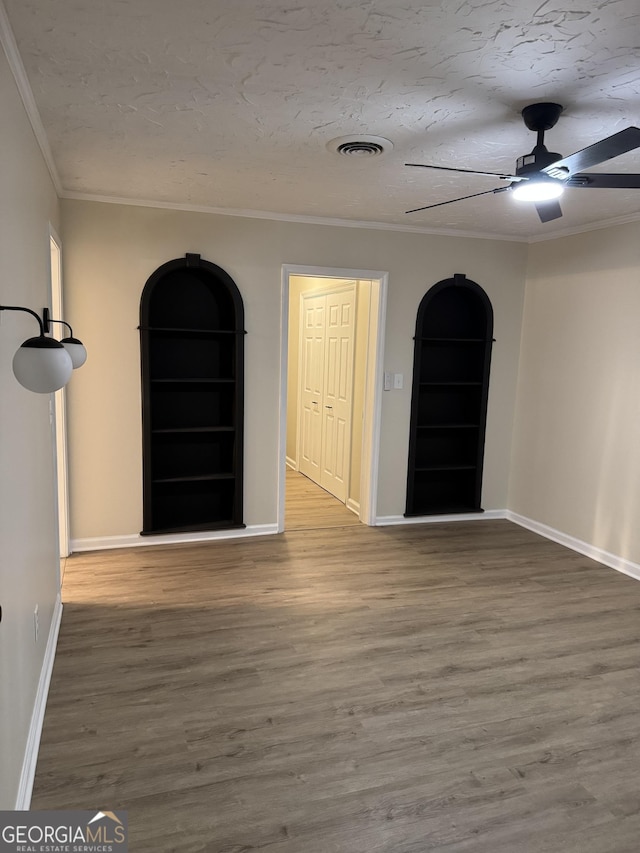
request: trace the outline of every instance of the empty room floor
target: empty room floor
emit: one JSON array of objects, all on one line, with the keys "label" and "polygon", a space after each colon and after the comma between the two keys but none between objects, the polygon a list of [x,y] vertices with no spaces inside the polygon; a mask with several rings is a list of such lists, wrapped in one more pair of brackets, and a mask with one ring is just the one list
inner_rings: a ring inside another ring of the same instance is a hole
[{"label": "empty room floor", "polygon": [[235,853],[260,850],[284,853],[638,853],[640,833],[640,583],[503,520],[380,528],[361,525],[212,543],[79,554],[67,559],[62,623],[33,794],[32,809],[127,809],[132,852]]}]

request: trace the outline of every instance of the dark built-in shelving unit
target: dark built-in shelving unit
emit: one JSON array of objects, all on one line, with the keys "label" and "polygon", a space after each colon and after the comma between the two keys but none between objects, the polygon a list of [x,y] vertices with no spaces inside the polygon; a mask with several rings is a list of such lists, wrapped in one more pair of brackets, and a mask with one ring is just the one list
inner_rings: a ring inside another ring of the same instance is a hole
[{"label": "dark built-in shelving unit", "polygon": [[142,294],[140,312],[143,428],[143,534],[152,534],[243,527],[243,446],[244,312],[242,298],[234,281],[224,270],[192,253],[164,264],[148,279]]},{"label": "dark built-in shelving unit", "polygon": [[493,312],[489,298],[481,287],[460,273],[452,278],[440,281],[427,292],[419,306],[416,324],[408,469],[406,516],[471,512],[480,512],[485,431],[493,328]]}]

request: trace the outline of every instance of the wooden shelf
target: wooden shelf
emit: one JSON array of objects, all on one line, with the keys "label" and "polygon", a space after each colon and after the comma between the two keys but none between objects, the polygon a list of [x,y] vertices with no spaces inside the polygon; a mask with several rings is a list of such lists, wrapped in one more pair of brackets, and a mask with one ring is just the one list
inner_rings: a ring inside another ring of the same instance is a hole
[{"label": "wooden shelf", "polygon": [[226,472],[224,473],[203,474],[190,476],[156,478],[151,481],[155,484],[191,483],[200,482],[204,482],[220,480],[229,480],[234,478],[234,474],[231,472]]},{"label": "wooden shelf", "polygon": [[149,381],[153,384],[225,384],[234,384],[235,380],[231,378],[197,378],[154,378]]},{"label": "wooden shelf", "polygon": [[482,387],[483,383],[480,381],[454,380],[430,380],[426,381],[420,381],[419,386],[430,386],[439,388],[448,386],[455,387],[467,386],[474,387]]},{"label": "wooden shelf", "polygon": [[454,471],[476,471],[476,465],[441,464],[425,465],[416,466],[414,470],[417,472],[431,472]]},{"label": "wooden shelf", "polygon": [[460,503],[443,504],[435,503],[432,507],[425,502],[421,511],[411,512],[405,512],[404,517],[417,517],[429,515],[442,515],[472,513],[481,513],[485,511],[470,504]]},{"label": "wooden shelf", "polygon": [[243,440],[244,308],[238,288],[225,271],[194,254],[162,265],[145,284],[141,304],[140,329],[142,357],[144,453],[144,534],[243,527]]},{"label": "wooden shelf", "polygon": [[480,511],[480,503],[490,357],[493,329],[493,312],[487,296],[481,288],[460,274],[434,285],[425,295],[418,309],[414,342],[414,367],[407,485],[406,516],[415,516],[453,512]]},{"label": "wooden shelf", "polygon": [[180,336],[187,335],[201,335],[208,336],[245,334],[244,330],[220,329],[194,328],[160,327],[140,327],[140,329],[149,332],[156,332],[165,334],[175,334]]},{"label": "wooden shelf", "polygon": [[464,344],[469,343],[487,343],[486,339],[482,338],[464,338],[442,337],[421,337],[415,339],[423,342],[434,343],[443,343],[447,344],[454,343],[460,343]]},{"label": "wooden shelf", "polygon": [[448,424],[417,424],[417,430],[438,430],[461,429],[477,429],[479,425],[477,424],[455,423]]},{"label": "wooden shelf", "polygon": [[211,530],[226,529],[243,529],[247,526],[243,523],[238,524],[234,523],[232,519],[213,519],[209,521],[195,524],[159,528],[153,531],[141,531],[141,535],[176,534],[194,532],[203,532]]},{"label": "wooden shelf", "polygon": [[151,432],[154,435],[167,435],[220,433],[235,432],[235,427],[229,426],[209,426],[207,427],[190,427],[168,428],[152,429]]}]

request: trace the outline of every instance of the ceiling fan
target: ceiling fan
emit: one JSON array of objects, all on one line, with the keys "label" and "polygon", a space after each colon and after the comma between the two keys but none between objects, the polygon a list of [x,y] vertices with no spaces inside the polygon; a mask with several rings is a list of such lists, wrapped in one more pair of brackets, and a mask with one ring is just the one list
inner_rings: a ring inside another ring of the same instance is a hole
[{"label": "ceiling fan", "polygon": [[553,103],[535,103],[524,108],[521,113],[527,128],[537,133],[537,142],[531,153],[517,159],[515,174],[507,174],[413,163],[404,164],[409,166],[493,177],[508,181],[508,185],[406,211],[414,213],[482,195],[511,191],[516,198],[533,201],[541,221],[547,222],[562,217],[562,210],[557,200],[565,188],[609,188],[640,189],[640,174],[620,174],[586,173],[582,171],[640,147],[640,128],[631,126],[566,157],[558,153],[549,152],[544,144],[544,133],[555,126],[563,109],[561,105]]}]

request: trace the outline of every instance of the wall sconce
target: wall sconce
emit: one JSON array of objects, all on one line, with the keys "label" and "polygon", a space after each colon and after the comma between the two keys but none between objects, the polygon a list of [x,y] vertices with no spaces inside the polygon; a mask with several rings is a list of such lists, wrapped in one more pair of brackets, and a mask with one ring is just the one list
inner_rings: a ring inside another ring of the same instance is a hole
[{"label": "wall sconce", "polygon": [[71,358],[74,370],[80,367],[86,362],[87,357],[87,353],[86,349],[80,340],[74,337],[72,327],[65,321],[52,319],[49,313],[49,309],[45,307],[43,310],[43,324],[45,332],[49,332],[49,323],[56,323],[65,325],[69,331],[69,336],[62,339],[60,342],[69,354]]},{"label": "wall sconce", "polygon": [[49,331],[49,323],[62,321],[51,321],[48,308],[43,309],[43,318],[30,309],[17,306],[0,306],[0,310],[20,311],[31,314],[38,322],[40,329],[39,336],[27,339],[18,349],[13,359],[13,371],[16,378],[22,386],[36,393],[48,393],[56,391],[63,387],[70,379],[74,366],[73,356],[66,347],[72,347],[79,367],[86,359],[86,351],[80,341],[72,337],[65,339],[68,346],[44,334]]}]

